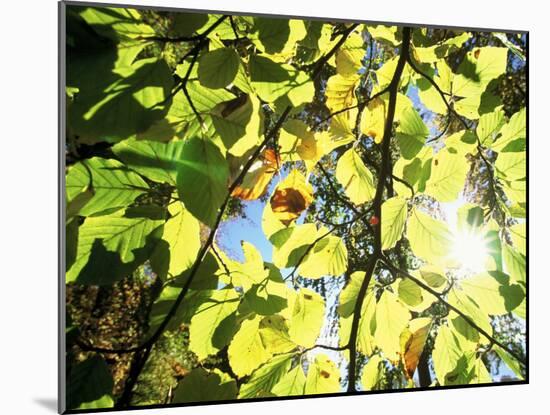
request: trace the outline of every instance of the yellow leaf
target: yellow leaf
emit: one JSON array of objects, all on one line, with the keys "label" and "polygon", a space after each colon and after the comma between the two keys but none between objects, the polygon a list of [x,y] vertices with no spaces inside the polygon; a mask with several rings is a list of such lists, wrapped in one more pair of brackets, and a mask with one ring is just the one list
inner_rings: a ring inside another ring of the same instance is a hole
[{"label": "yellow leaf", "polygon": [[400,335],[407,326],[411,317],[410,313],[404,305],[402,305],[397,296],[393,293],[389,291],[384,291],[376,306],[376,321],[375,342],[382,351],[385,357],[389,360],[393,362],[399,361],[399,356],[401,348],[400,341]]},{"label": "yellow leaf", "polygon": [[257,367],[271,359],[272,353],[267,350],[260,335],[260,323],[263,319],[263,316],[256,316],[252,318],[244,320],[239,330],[233,338],[229,346],[228,351],[229,362],[233,371],[237,376],[242,377],[251,374]]},{"label": "yellow leaf", "polygon": [[355,89],[358,83],[359,83],[360,75],[356,74],[348,77],[344,77],[340,74],[336,74],[328,79],[326,91],[326,105],[332,113],[353,106],[356,100],[354,94]]},{"label": "yellow leaf", "polygon": [[334,362],[325,355],[324,354],[320,354],[315,357],[315,361],[309,367],[306,379],[305,391],[305,395],[340,392],[340,372]]},{"label": "yellow leaf", "polygon": [[353,31],[342,46],[336,53],[336,65],[337,73],[345,77],[354,76],[362,66],[361,61],[365,54],[364,42],[360,33],[354,32]]},{"label": "yellow leaf", "polygon": [[378,96],[370,101],[362,115],[360,126],[362,133],[373,138],[377,144],[381,143],[383,139],[384,133],[386,114],[387,102]]}]

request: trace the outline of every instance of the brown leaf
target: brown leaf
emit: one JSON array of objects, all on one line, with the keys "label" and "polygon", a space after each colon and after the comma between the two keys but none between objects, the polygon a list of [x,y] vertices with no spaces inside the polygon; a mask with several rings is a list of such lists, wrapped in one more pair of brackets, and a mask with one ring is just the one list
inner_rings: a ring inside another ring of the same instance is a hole
[{"label": "brown leaf", "polygon": [[411,321],[408,329],[405,330],[404,334],[406,333],[407,338],[403,345],[402,342],[402,356],[408,378],[411,379],[418,365],[420,357],[424,348],[431,326],[431,318],[418,318]]},{"label": "brown leaf", "polygon": [[286,225],[290,224],[294,220],[310,205],[313,200],[313,189],[311,185],[305,182],[304,176],[297,170],[293,170],[277,187],[270,201],[272,210],[277,218]]},{"label": "brown leaf", "polygon": [[255,200],[262,196],[266,191],[269,183],[277,170],[280,163],[277,155],[273,149],[266,149],[259,159],[251,168],[245,176],[242,183],[233,190],[232,196],[245,200]]}]

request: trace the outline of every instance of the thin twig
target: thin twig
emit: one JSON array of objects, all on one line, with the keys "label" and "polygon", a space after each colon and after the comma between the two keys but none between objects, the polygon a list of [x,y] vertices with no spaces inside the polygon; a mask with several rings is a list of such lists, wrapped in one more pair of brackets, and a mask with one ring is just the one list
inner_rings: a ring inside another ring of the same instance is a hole
[{"label": "thin twig", "polygon": [[368,105],[369,102],[378,97],[388,92],[388,88],[386,86],[385,88],[363,101],[359,101],[358,103],[348,107],[343,108],[332,113],[328,115],[324,118],[320,120],[313,124],[312,129],[318,128],[322,124],[328,121],[335,116],[359,107],[363,105],[364,106]]},{"label": "thin twig", "polygon": [[198,41],[202,41],[206,37],[220,24],[226,19],[231,16],[227,15],[223,15],[215,21],[210,27],[203,32],[203,33],[191,36],[183,36],[171,38],[172,37],[158,36],[143,36],[137,37],[138,40],[153,41],[158,41],[164,43],[190,42]]},{"label": "thin twig", "polygon": [[470,130],[472,128],[468,124],[456,111],[452,105],[448,101],[444,92],[434,80],[427,74],[419,69],[413,61],[409,54],[407,57],[407,62],[413,70],[426,79],[437,91],[440,95],[446,106],[449,112],[453,114],[462,124],[466,130]]},{"label": "thin twig", "polygon": [[[444,298],[444,294],[437,291],[409,273],[394,266],[387,258],[382,257],[383,264],[391,270],[400,274],[414,282],[419,286],[431,294],[447,307],[464,319],[467,323],[490,341],[490,343],[498,345],[513,357],[524,367],[525,363],[519,355],[475,323],[471,318],[455,306],[451,304]],[[449,290],[453,288],[451,284]]]},{"label": "thin twig", "polygon": [[324,168],[321,163],[318,163],[317,166],[322,173],[326,179],[332,192],[333,192],[334,196],[357,215],[361,215],[360,214],[359,210],[356,209],[352,202],[348,200],[345,196],[340,195],[340,194],[337,190],[332,182],[331,178],[327,171]]}]

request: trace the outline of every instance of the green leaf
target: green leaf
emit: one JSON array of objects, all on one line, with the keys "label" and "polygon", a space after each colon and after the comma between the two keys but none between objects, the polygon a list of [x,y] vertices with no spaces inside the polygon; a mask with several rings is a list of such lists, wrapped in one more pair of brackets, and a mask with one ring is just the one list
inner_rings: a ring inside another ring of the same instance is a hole
[{"label": "green leaf", "polygon": [[177,183],[178,193],[187,208],[195,217],[208,226],[212,226],[216,220],[220,208],[227,195],[227,182],[229,175],[227,162],[216,146],[209,141],[193,138],[187,141],[183,149],[177,176]]},{"label": "green leaf", "polygon": [[143,23],[143,18],[138,10],[129,8],[101,7],[86,7],[78,14],[100,35],[109,38],[115,41],[121,41],[150,36],[155,34],[154,29],[147,24]]},{"label": "green leaf", "polygon": [[[288,228],[279,220],[273,211],[270,204],[266,202],[262,215],[262,220],[261,224],[262,230],[267,239],[269,239],[273,244],[272,237],[280,231],[284,231],[280,234],[285,236],[286,239],[288,237],[286,229],[294,229],[294,227]],[[273,257],[273,262],[277,263],[275,259],[275,251]],[[285,259],[281,257],[282,261]],[[277,237],[274,238],[277,239]]]},{"label": "green leaf", "polygon": [[71,168],[67,177],[67,188],[68,202],[74,200],[77,193],[81,191],[87,177],[89,181],[87,188],[91,195],[88,201],[78,211],[79,216],[90,216],[105,213],[109,213],[128,206],[139,196],[145,193],[149,186],[140,176],[133,172],[127,170],[126,166],[115,160],[95,157],[77,163]]},{"label": "green leaf", "polygon": [[113,389],[114,383],[109,368],[102,357],[98,355],[94,356],[74,365],[68,375],[67,384],[67,407],[70,409],[99,409],[112,408],[114,404],[113,395]]},{"label": "green leaf", "polygon": [[408,220],[407,229],[407,234],[413,253],[417,256],[429,262],[437,264],[450,253],[452,244],[452,235],[446,223],[432,218],[428,215],[413,207],[411,215]]},{"label": "green leaf", "polygon": [[348,317],[352,315],[354,310],[358,294],[362,281],[365,276],[364,272],[357,271],[352,273],[348,282],[345,287],[341,291],[339,297],[338,312],[341,317]]},{"label": "green leaf", "polygon": [[142,140],[130,139],[119,142],[112,148],[113,153],[129,167],[140,174],[154,181],[165,183],[175,186],[176,182],[178,164],[183,152],[184,145],[184,141],[173,141],[166,143]]},{"label": "green leaf", "polygon": [[314,394],[319,394],[340,392],[341,389],[340,384],[340,371],[333,361],[331,361],[325,354],[317,354],[313,363],[311,363],[308,370],[305,387],[305,394],[309,395]]},{"label": "green leaf", "polygon": [[490,148],[494,151],[499,152],[507,151],[513,144],[526,138],[526,122],[527,118],[526,109],[524,108],[512,115],[510,119],[500,130],[500,136],[494,143],[490,144]]},{"label": "green leaf", "polygon": [[273,388],[271,392],[277,396],[290,396],[303,395],[306,381],[306,377],[300,364],[298,364],[291,370],[282,376],[277,384]]},{"label": "green leaf", "polygon": [[189,330],[189,349],[196,354],[199,360],[203,360],[210,355],[214,354],[227,345],[235,331],[236,327],[235,313],[239,304],[239,296],[232,288],[212,291],[206,301],[199,306],[192,318]]},{"label": "green leaf", "polygon": [[258,17],[254,19],[254,28],[257,33],[257,39],[251,36],[252,40],[259,49],[268,54],[274,54],[279,53],[283,54],[292,53],[296,43],[304,38],[307,34],[303,20],[276,18]]},{"label": "green leaf", "polygon": [[509,210],[509,214],[514,217],[521,218],[526,218],[526,202],[527,184],[526,180],[520,180],[511,182],[505,181],[502,182],[502,186],[507,198],[514,203]]},{"label": "green leaf", "polygon": [[66,200],[68,204],[74,200],[80,194],[86,191],[89,187],[91,180],[91,171],[81,162],[79,162],[74,165],[68,168],[66,177],[65,182],[66,196]]},{"label": "green leaf", "polygon": [[[272,315],[286,308],[287,306],[287,294],[288,288],[283,280],[279,270],[271,264],[266,264],[269,270],[269,274],[262,280],[250,286],[248,283],[242,284],[246,291],[244,300],[249,306],[251,310],[261,315]],[[265,275],[265,272],[259,272],[251,273],[246,271],[245,267],[241,267],[244,276],[244,272],[252,274],[251,276],[258,280],[260,275]],[[235,275],[233,275],[233,280],[236,285]],[[249,280],[254,281],[251,277]]]},{"label": "green leaf", "polygon": [[400,335],[407,326],[411,318],[411,314],[406,307],[402,305],[397,296],[389,291],[384,291],[376,306],[376,330],[374,334],[375,341],[377,345],[382,351],[385,357],[391,361],[397,361],[401,350],[400,341]]},{"label": "green leaf", "polygon": [[[205,256],[199,265],[196,275],[201,277],[199,278],[194,278],[190,287],[197,290],[207,290],[214,289],[220,286],[221,283],[227,283],[224,281],[225,271],[222,264],[218,260],[213,252],[209,251]],[[191,274],[192,266],[170,282],[172,286],[183,287],[186,283]],[[155,269],[154,256],[151,259],[151,265],[156,272],[160,272]]]},{"label": "green leaf", "polygon": [[225,146],[231,154],[238,157],[242,156],[250,150],[260,144],[263,130],[263,114],[260,109],[260,103],[256,97],[252,95],[248,96],[245,95],[228,102],[220,104],[211,112],[213,124],[217,132],[220,136]]},{"label": "green leaf", "polygon": [[442,288],[447,281],[447,279],[445,276],[445,271],[441,268],[433,266],[427,265],[419,269],[419,273],[422,278],[427,282],[430,287],[435,288]]},{"label": "green leaf", "polygon": [[400,122],[396,136],[401,153],[405,159],[411,159],[416,156],[425,143],[426,139],[429,134],[429,130],[414,107],[410,106],[404,108],[400,116]]},{"label": "green leaf", "polygon": [[382,212],[381,216],[382,226],[381,232],[382,236],[382,250],[393,248],[402,237],[404,232],[404,228],[407,217],[407,203],[406,199],[399,197],[394,197],[386,200],[382,205]]},{"label": "green leaf", "polygon": [[208,21],[208,15],[204,14],[192,13],[188,13],[179,11],[175,15],[173,20],[172,29],[178,36],[190,36],[195,33],[200,29],[205,26]]},{"label": "green leaf", "polygon": [[446,385],[447,383],[446,377],[448,373],[452,372],[455,368],[459,360],[463,355],[463,351],[451,329],[447,326],[443,324],[439,329],[436,337],[432,354],[434,369],[437,379],[441,385]]},{"label": "green leaf", "polygon": [[463,232],[470,233],[474,233],[479,232],[479,228],[483,225],[484,219],[484,213],[482,208],[472,203],[466,203],[457,210],[457,224],[458,230]]},{"label": "green leaf", "polygon": [[502,244],[502,255],[506,268],[506,272],[509,274],[512,281],[518,283],[526,284],[526,258],[520,253],[515,249],[506,243]]},{"label": "green leaf", "polygon": [[521,380],[525,379],[519,362],[512,356],[506,351],[499,346],[495,344],[494,349],[498,355],[502,360],[516,375]]},{"label": "green leaf", "polygon": [[399,33],[396,26],[390,26],[380,25],[370,26],[365,26],[365,27],[371,35],[371,36],[377,40],[388,44],[392,46],[396,46],[400,44],[400,40],[398,39]]},{"label": "green leaf", "polygon": [[164,116],[168,107],[161,105],[168,97],[173,85],[172,73],[163,58],[147,58],[125,65],[121,64],[115,71],[106,73],[104,77],[99,74],[90,83],[79,85],[79,91],[74,101],[69,107],[68,114],[68,122],[74,133],[78,134],[84,142],[94,142],[101,141],[116,142],[133,136],[144,131]]},{"label": "green leaf", "polygon": [[169,205],[169,213],[173,216],[165,223],[162,240],[167,244],[159,243],[155,252],[158,267],[158,262],[162,263],[161,267],[166,269],[166,272],[172,277],[177,276],[187,269],[190,269],[196,259],[198,253],[201,246],[200,237],[200,223],[186,210],[181,202],[176,202]]},{"label": "green leaf", "polygon": [[227,47],[213,50],[201,55],[198,64],[198,79],[202,86],[214,89],[224,88],[233,82],[239,68],[240,60],[239,56],[235,49]]},{"label": "green leaf", "polygon": [[251,244],[243,240],[241,244],[243,249],[244,259],[243,263],[238,262],[227,257],[225,253],[221,252],[218,254],[222,259],[229,271],[228,280],[231,284],[242,288],[248,292],[256,285],[263,286],[264,290],[255,293],[255,295],[262,295],[267,294],[274,287],[274,294],[281,294],[278,286],[282,279],[279,273],[271,267],[268,271],[264,267],[269,264],[264,264],[261,253]]},{"label": "green leaf", "polygon": [[[316,279],[326,276],[338,276],[344,273],[347,268],[347,249],[342,239],[337,236],[329,235],[316,243],[298,268],[298,272],[302,277]],[[323,236],[327,231],[323,228],[318,231]]]},{"label": "green leaf", "polygon": [[[374,336],[376,328],[376,294],[373,288],[374,281],[371,280],[362,305],[357,337],[357,347],[358,351],[366,355],[371,355],[376,347]],[[355,272],[351,275],[350,280],[341,293],[339,299],[338,311],[340,315],[340,327],[339,334],[341,347],[346,345],[349,339],[354,311],[360,287],[365,277],[365,272]]]},{"label": "green leaf", "polygon": [[293,352],[272,357],[270,361],[254,371],[249,380],[241,386],[239,393],[239,398],[253,398],[265,396],[267,394],[272,390],[289,370],[293,359],[295,355]]},{"label": "green leaf", "polygon": [[[166,331],[174,331],[180,329],[181,324],[189,325],[192,318],[199,307],[206,302],[210,300],[211,290],[205,289],[197,289],[194,287],[186,295],[183,303],[180,304],[174,316],[169,322]],[[166,286],[162,290],[159,296],[153,304],[149,317],[149,326],[148,337],[153,335],[166,318],[182,290],[180,287]]]},{"label": "green leaf", "polygon": [[[202,86],[199,81],[190,79],[187,84],[189,95],[197,111],[201,114],[205,114],[211,111],[217,105],[224,102],[230,102],[236,98],[236,95],[224,89],[213,89]],[[168,115],[177,118],[184,119],[189,117],[195,120],[196,116],[193,110],[183,92],[183,91],[176,93]],[[177,67],[176,73],[183,77],[188,69],[188,65],[184,64]]]},{"label": "green leaf", "polygon": [[240,328],[233,338],[229,346],[228,351],[229,362],[234,373],[239,377],[249,375],[258,367],[269,360],[272,355],[266,348],[263,343],[260,333],[260,326],[263,316],[253,316],[243,321]]},{"label": "green leaf", "polygon": [[296,349],[296,344],[290,339],[289,332],[286,320],[282,315],[271,315],[263,318],[260,324],[260,335],[263,344],[268,351],[274,354],[286,353]]},{"label": "green leaf", "polygon": [[306,288],[301,288],[296,297],[292,306],[292,312],[289,324],[289,334],[292,341],[304,347],[312,347],[315,343],[320,334],[325,312],[325,306],[323,298],[315,292]]},{"label": "green leaf", "polygon": [[432,159],[431,174],[430,178],[426,183],[425,193],[435,198],[441,202],[451,202],[455,200],[464,187],[466,176],[469,170],[469,165],[463,155],[459,154],[454,154],[444,148]]},{"label": "green leaf", "polygon": [[480,142],[482,146],[487,146],[491,145],[494,141],[501,128],[504,123],[504,111],[500,108],[490,113],[485,114],[480,117],[478,124],[476,128],[476,133],[478,137]]},{"label": "green leaf", "polygon": [[147,211],[144,207],[127,210],[124,217],[119,213],[110,216],[90,217],[86,219],[79,229],[77,252],[74,262],[66,274],[66,282],[73,282],[90,285],[109,285],[129,275],[142,263],[149,257],[161,236],[164,212],[157,208]]},{"label": "green leaf", "polygon": [[423,299],[421,287],[413,281],[407,278],[399,280],[398,291],[399,299],[404,303],[409,306],[413,307],[417,306],[422,303]]},{"label": "green leaf", "polygon": [[264,56],[258,55],[251,55],[249,65],[251,83],[260,98],[264,101],[271,103],[275,102],[279,98],[285,96],[289,99],[291,104],[296,107],[312,101],[314,96],[315,90],[313,82],[305,72],[298,70],[287,64],[279,64]]},{"label": "green leaf", "polygon": [[270,241],[274,245],[273,254],[273,261],[276,266],[280,268],[284,268],[296,266],[301,257],[303,256],[308,246],[312,244],[317,237],[318,232],[316,226],[311,223],[305,224],[282,229],[275,233],[270,237]]},{"label": "green leaf", "polygon": [[343,187],[346,194],[353,203],[357,205],[368,202],[374,197],[375,189],[373,175],[364,164],[360,157],[354,149],[350,149],[343,154],[338,161],[336,169],[336,178]]},{"label": "green leaf", "polygon": [[484,92],[489,82],[506,72],[507,56],[507,48],[493,47],[489,47],[477,48],[472,51],[468,52],[458,69],[459,74],[454,77],[452,91],[453,95],[464,97],[479,95]]},{"label": "green leaf", "polygon": [[427,63],[432,63],[441,62],[441,59],[446,57],[452,52],[456,51],[459,47],[471,37],[470,33],[464,32],[457,36],[447,39],[443,42],[439,42],[434,45],[425,47],[414,47],[415,56],[422,62]]},{"label": "green leaf", "polygon": [[180,381],[174,391],[173,403],[208,402],[220,400],[229,400],[237,398],[237,386],[235,380],[225,373],[217,369],[209,371],[199,367],[193,370]]},{"label": "green leaf", "polygon": [[519,223],[509,227],[509,232],[514,246],[519,253],[525,256],[526,254],[526,247],[527,243],[526,236],[526,223]]},{"label": "green leaf", "polygon": [[[415,192],[423,192],[425,189],[426,182],[430,177],[433,152],[432,147],[424,146],[415,158],[409,161],[402,157],[398,159],[393,168],[393,174],[398,177],[404,180],[412,186]],[[399,195],[408,197],[412,196],[411,190],[406,186],[398,181],[394,181],[394,188]]]},{"label": "green leaf", "polygon": [[489,384],[494,382],[491,374],[487,368],[482,358],[478,357],[473,361],[469,375],[471,377],[470,384]]},{"label": "green leaf", "polygon": [[467,130],[462,130],[450,135],[445,138],[445,147],[450,153],[455,154],[459,154],[463,155],[470,154],[474,154],[477,150],[477,138],[475,134],[471,131]]},{"label": "green leaf", "polygon": [[[467,316],[473,323],[490,334],[492,333],[493,329],[490,323],[490,317],[473,299],[466,291],[453,287],[448,296],[448,302]],[[480,341],[485,342],[486,340],[484,336],[480,336]],[[486,308],[490,308],[489,304]]]},{"label": "green leaf", "polygon": [[384,367],[383,364],[383,359],[378,355],[373,355],[368,361],[363,368],[361,378],[361,384],[364,390],[368,391],[378,389],[379,385],[383,378]]},{"label": "green leaf", "polygon": [[496,161],[495,165],[497,176],[503,179],[511,181],[523,179],[527,176],[527,161],[526,152],[522,151],[522,152],[500,152]]},{"label": "green leaf", "polygon": [[503,315],[519,306],[524,297],[523,290],[518,286],[512,289],[506,284],[500,281],[501,278],[498,272],[494,271],[480,274],[466,279],[460,283],[461,287],[467,295],[475,301],[481,310],[490,315]]}]

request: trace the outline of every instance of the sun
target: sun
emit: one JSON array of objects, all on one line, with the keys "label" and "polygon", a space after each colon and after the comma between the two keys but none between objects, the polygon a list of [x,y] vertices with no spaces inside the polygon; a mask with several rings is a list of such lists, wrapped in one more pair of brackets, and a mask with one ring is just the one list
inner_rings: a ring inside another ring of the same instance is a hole
[{"label": "sun", "polygon": [[470,231],[461,231],[455,234],[451,254],[452,259],[458,262],[462,270],[472,273],[477,273],[483,271],[485,268],[485,263],[488,252],[487,242],[482,234]]}]

